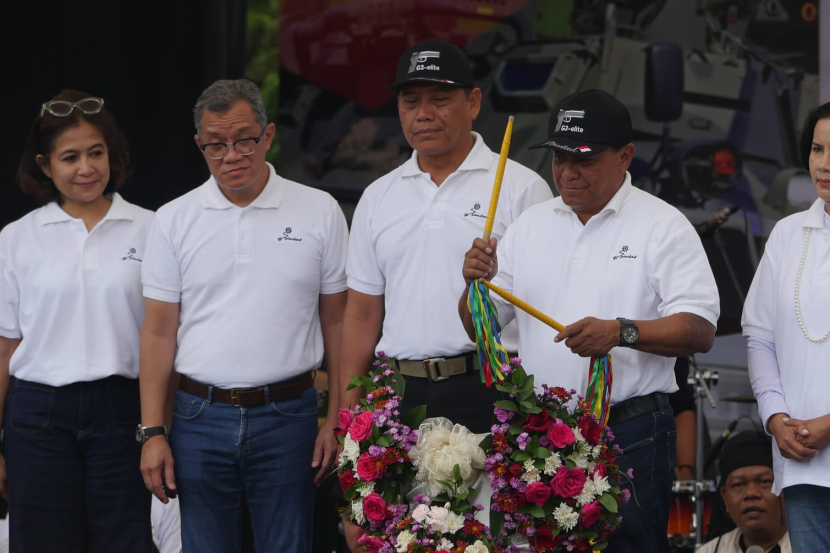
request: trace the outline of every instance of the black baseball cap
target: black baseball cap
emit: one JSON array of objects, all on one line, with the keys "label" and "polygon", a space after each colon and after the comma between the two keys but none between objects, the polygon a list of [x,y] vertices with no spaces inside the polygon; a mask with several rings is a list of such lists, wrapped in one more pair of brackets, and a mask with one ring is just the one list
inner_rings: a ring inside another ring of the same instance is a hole
[{"label": "black baseball cap", "polygon": [[473,88],[474,84],[472,67],[466,55],[460,48],[446,41],[431,39],[414,45],[405,51],[399,61],[396,73],[395,82],[386,89],[395,91],[412,82],[434,82],[450,86]]},{"label": "black baseball cap", "polygon": [[574,93],[561,100],[553,109],[549,120],[548,137],[546,141],[529,149],[546,148],[563,153],[579,156],[590,156],[611,147],[619,148],[633,141],[632,125],[630,115],[626,107],[612,95],[604,91],[595,89]]}]

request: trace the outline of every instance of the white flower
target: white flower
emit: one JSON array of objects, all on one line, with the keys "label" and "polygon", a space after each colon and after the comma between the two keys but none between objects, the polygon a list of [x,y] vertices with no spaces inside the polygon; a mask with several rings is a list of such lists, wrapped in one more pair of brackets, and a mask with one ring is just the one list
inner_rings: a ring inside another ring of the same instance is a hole
[{"label": "white flower", "polygon": [[553,453],[550,457],[546,458],[545,461],[544,473],[549,476],[555,475],[556,470],[562,465],[561,456],[557,453]]},{"label": "white flower", "polygon": [[598,473],[595,472],[593,475],[593,487],[595,496],[600,496],[604,493],[610,490],[611,486],[608,482],[607,477],[600,477]]},{"label": "white flower", "polygon": [[454,546],[452,542],[445,538],[442,538],[436,545],[436,550],[443,550],[447,551],[451,550]]},{"label": "white flower", "polygon": [[411,515],[415,521],[419,522],[419,523],[423,522],[426,518],[429,512],[429,507],[425,504],[420,504],[412,511]]},{"label": "white flower", "polygon": [[480,540],[476,540],[476,542],[471,545],[468,545],[464,552],[465,553],[488,553],[487,547]]},{"label": "white flower", "polygon": [[365,497],[374,491],[374,482],[365,482],[361,484],[356,488],[361,497]]},{"label": "white flower", "polygon": [[590,445],[586,442],[581,442],[583,443],[579,443],[577,448],[576,448],[580,455],[587,457],[592,453],[592,449]]},{"label": "white flower", "polygon": [[407,550],[410,543],[414,540],[415,536],[413,533],[408,530],[403,530],[398,534],[397,539],[396,551],[399,553],[405,553]]},{"label": "white flower", "polygon": [[561,528],[566,531],[569,531],[575,527],[579,519],[579,514],[575,512],[571,507],[564,503],[563,503],[553,511],[554,518]]},{"label": "white flower", "polygon": [[573,427],[572,430],[577,444],[585,443],[585,439],[582,434],[580,429],[577,427]]},{"label": "white flower", "polygon": [[343,451],[340,456],[340,461],[341,465],[347,463],[355,463],[360,453],[360,448],[358,443],[350,438],[350,434],[347,434],[344,443]]},{"label": "white flower", "polygon": [[358,525],[362,525],[365,521],[363,510],[363,500],[358,500],[351,503],[352,516],[354,520]]},{"label": "white flower", "polygon": [[589,478],[585,481],[582,492],[577,496],[577,507],[581,507],[588,504],[594,500],[594,488],[593,481]]},{"label": "white flower", "polygon": [[566,458],[575,463],[577,468],[586,469],[588,465],[588,459],[582,455],[576,452],[573,453]]},{"label": "white flower", "polygon": [[598,444],[592,448],[591,455],[592,458],[596,459],[600,457],[601,455],[602,449],[601,445]]},{"label": "white flower", "polygon": [[[449,512],[448,508],[432,506],[426,521],[430,528],[434,531],[445,533],[449,531],[449,526],[447,519]],[[446,507],[450,507],[448,503]]]},{"label": "white flower", "polygon": [[[446,521],[445,521],[451,533],[455,533],[462,529],[465,523],[465,517],[454,512],[450,512],[447,516]],[[438,548],[449,550],[452,546],[445,548]]]},{"label": "white flower", "polygon": [[597,462],[596,461],[592,461],[588,463],[588,465],[586,471],[589,474],[593,473],[597,464]]},{"label": "white flower", "polygon": [[540,471],[534,465],[535,459],[526,459],[523,465],[524,471],[520,479],[528,483],[528,484],[540,481],[541,477]]}]

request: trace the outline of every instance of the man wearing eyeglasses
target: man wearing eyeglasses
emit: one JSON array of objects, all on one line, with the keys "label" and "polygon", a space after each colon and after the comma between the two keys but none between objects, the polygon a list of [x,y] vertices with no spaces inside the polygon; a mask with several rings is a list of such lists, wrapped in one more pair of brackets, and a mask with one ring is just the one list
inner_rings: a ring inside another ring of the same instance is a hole
[{"label": "man wearing eyeglasses", "polygon": [[[333,435],[336,413],[317,433],[317,407],[312,372],[321,366],[325,350],[330,378],[337,378],[336,360],[346,289],[345,265],[347,238],[346,220],[334,199],[326,193],[280,178],[264,159],[275,132],[275,125],[267,122],[260,92],[250,80],[221,80],[204,90],[194,109],[197,143],[212,175],[205,184],[159,209],[145,254],[142,275],[146,308],[140,354],[142,421],[136,436],[143,442],[142,469],[146,485],[163,503],[179,491],[184,551],[238,551],[243,509],[249,509],[257,551],[309,552],[311,548],[314,482],[320,483],[332,466],[337,445]],[[175,399],[168,398],[173,368],[179,376]],[[167,438],[166,420],[171,408],[173,423]],[[338,402],[335,389],[331,407],[335,412]]]},{"label": "man wearing eyeglasses", "polygon": [[770,438],[763,433],[754,431],[746,431],[734,436],[726,442],[719,457],[719,467],[722,483],[720,491],[727,512],[737,528],[703,545],[698,553],[743,553],[753,546],[758,547],[766,553],[791,553],[792,549],[786,525],[782,496],[775,496],[772,492],[774,476],[772,465],[772,444]]}]

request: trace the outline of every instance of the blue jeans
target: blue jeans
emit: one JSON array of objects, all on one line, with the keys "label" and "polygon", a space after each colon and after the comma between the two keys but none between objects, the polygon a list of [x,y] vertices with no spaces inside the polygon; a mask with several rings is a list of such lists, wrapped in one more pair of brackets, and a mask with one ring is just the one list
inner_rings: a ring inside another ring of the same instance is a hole
[{"label": "blue jeans", "polygon": [[785,488],[783,492],[787,523],[793,553],[808,553],[830,551],[830,488],[812,485],[796,485]]},{"label": "blue jeans", "polygon": [[138,381],[117,376],[101,380],[56,387],[11,378],[6,402],[5,451],[9,491],[10,551],[14,553],[37,553],[59,551],[63,553],[102,553],[121,552],[148,553],[153,551],[150,517],[150,499],[139,470],[141,448],[135,439],[135,430],[140,418]]},{"label": "blue jeans", "polygon": [[633,468],[633,477],[630,484],[625,476],[620,487],[631,490],[633,482],[632,498],[628,503],[623,503],[620,511],[623,521],[609,542],[607,551],[615,553],[668,553],[670,549],[667,533],[673,474],[675,461],[676,429],[672,410],[664,396],[660,396],[661,408],[616,425],[611,429],[615,437],[615,443],[623,449],[623,455],[616,458],[623,474]]},{"label": "blue jeans", "polygon": [[297,398],[248,408],[219,403],[177,390],[173,411],[174,418],[169,438],[175,464],[176,483],[179,491],[184,551],[220,551],[224,553],[240,552],[243,509],[247,505],[252,523],[256,552],[310,553],[312,540],[314,496],[312,457],[317,431],[317,413],[316,392],[312,386]]}]

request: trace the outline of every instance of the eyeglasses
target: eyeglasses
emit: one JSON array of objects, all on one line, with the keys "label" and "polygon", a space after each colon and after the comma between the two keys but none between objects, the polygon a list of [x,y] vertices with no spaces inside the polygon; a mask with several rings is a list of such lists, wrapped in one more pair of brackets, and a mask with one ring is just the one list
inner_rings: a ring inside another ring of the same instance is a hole
[{"label": "eyeglasses", "polygon": [[60,100],[50,101],[43,104],[40,116],[42,117],[47,111],[51,114],[58,117],[64,117],[70,115],[76,107],[83,113],[89,115],[98,113],[102,110],[104,103],[103,98],[89,97],[73,103],[68,101]]},{"label": "eyeglasses", "polygon": [[254,153],[259,142],[264,134],[264,130],[258,137],[249,137],[243,138],[231,143],[225,143],[217,142],[200,145],[200,149],[211,159],[216,160],[224,158],[227,154],[231,145],[237,153],[243,156],[249,156]]}]

